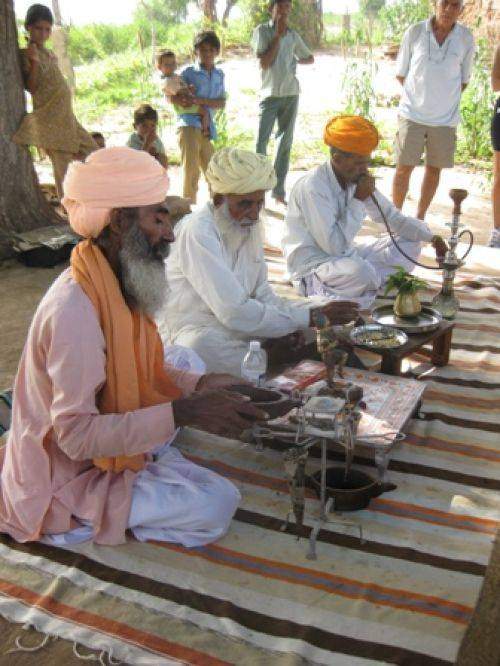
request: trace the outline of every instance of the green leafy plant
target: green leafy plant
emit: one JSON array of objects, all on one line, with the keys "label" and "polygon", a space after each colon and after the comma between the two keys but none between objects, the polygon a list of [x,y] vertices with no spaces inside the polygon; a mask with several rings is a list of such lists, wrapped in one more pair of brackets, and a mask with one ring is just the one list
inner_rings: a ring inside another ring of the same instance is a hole
[{"label": "green leafy plant", "polygon": [[376,95],[373,85],[373,81],[376,74],[377,68],[375,64],[372,60],[366,63],[358,60],[347,64],[344,73],[342,84],[342,89],[346,91],[345,98],[345,113],[359,115],[373,120],[376,102]]},{"label": "green leafy plant", "polygon": [[459,127],[459,138],[457,150],[457,161],[467,162],[471,160],[480,160],[489,159],[492,154],[490,131],[491,114],[495,97],[491,90],[490,77],[490,55],[491,51],[485,38],[479,38],[477,46],[477,50],[471,79],[462,97],[461,106],[461,123]]},{"label": "green leafy plant", "polygon": [[420,290],[426,289],[428,285],[426,281],[409,273],[401,266],[398,265],[394,267],[398,270],[389,277],[386,284],[384,295],[386,295],[392,291],[397,290],[398,294],[413,294]]},{"label": "green leafy plant", "polygon": [[384,32],[386,41],[400,42],[407,28],[413,24],[428,18],[431,14],[431,4],[430,0],[399,0],[386,5],[379,11],[378,16]]}]

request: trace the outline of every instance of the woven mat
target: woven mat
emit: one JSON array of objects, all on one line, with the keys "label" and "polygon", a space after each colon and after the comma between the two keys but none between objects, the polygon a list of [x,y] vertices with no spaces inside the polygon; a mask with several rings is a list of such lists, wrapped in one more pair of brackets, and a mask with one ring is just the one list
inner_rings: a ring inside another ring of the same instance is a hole
[{"label": "woven mat", "polygon": [[[242,491],[242,501],[228,535],[215,545],[189,550],[167,544],[130,542],[115,549],[85,544],[68,551],[35,544],[18,544],[4,536],[0,538],[0,614],[15,622],[29,622],[42,631],[77,640],[91,648],[113,650],[113,656],[134,664],[311,664],[344,665],[386,663],[425,666],[453,663],[477,601],[500,520],[500,345],[500,280],[464,273],[456,280],[462,308],[455,325],[450,365],[433,369],[426,358],[413,357],[407,371],[427,384],[421,418],[411,422],[407,439],[395,450],[388,473],[398,489],[372,501],[368,509],[344,517],[363,526],[366,544],[360,544],[356,531],[340,520],[327,524],[318,537],[318,561],[306,560],[306,538],[317,517],[318,502],[310,495],[307,500],[305,525],[301,539],[280,530],[289,505],[280,452],[270,449],[260,452],[247,445],[185,429],[177,443],[187,456],[231,478]],[[270,273],[281,281],[282,262],[273,254]],[[357,466],[373,471],[373,460],[357,457]]]}]

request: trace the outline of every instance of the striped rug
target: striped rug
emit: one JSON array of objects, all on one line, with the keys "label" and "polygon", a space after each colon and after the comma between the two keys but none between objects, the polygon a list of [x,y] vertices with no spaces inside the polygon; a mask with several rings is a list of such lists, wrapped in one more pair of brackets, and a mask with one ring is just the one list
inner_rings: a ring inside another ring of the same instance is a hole
[{"label": "striped rug", "polygon": [[[38,544],[19,544],[0,536],[0,613],[14,622],[29,622],[41,631],[76,640],[91,648],[112,650],[113,656],[134,664],[247,664],[266,665],[329,664],[337,666],[381,663],[430,666],[453,663],[462,638],[473,613],[500,520],[500,281],[494,277],[479,278],[471,272],[461,274],[457,280],[462,309],[455,325],[450,365],[432,369],[426,356],[411,358],[406,371],[427,384],[421,418],[410,423],[407,439],[395,451],[389,467],[389,478],[398,488],[372,501],[368,510],[337,517],[319,533],[317,561],[306,559],[307,537],[317,515],[318,503],[311,494],[306,501],[306,521],[299,539],[281,529],[289,507],[281,452],[270,448],[258,453],[251,446],[185,429],[177,443],[188,457],[232,479],[242,491],[242,501],[228,535],[215,545],[189,550],[163,543],[129,543],[114,548],[83,545],[67,551]],[[270,257],[271,278],[279,282],[284,270],[279,256]],[[365,451],[356,457],[358,467],[373,471],[373,462]],[[362,525],[366,541],[363,545],[349,522]]]}]

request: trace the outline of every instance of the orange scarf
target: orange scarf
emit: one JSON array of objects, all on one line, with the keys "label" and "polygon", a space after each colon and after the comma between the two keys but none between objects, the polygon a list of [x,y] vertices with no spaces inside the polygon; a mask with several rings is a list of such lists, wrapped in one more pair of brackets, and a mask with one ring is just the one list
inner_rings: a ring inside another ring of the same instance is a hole
[{"label": "orange scarf", "polygon": [[[97,404],[101,414],[124,413],[151,406],[170,402],[181,396],[181,392],[165,372],[163,362],[163,346],[154,322],[145,314],[130,310],[124,299],[118,280],[109,263],[96,244],[89,239],[79,243],[72,252],[71,263],[72,277],[82,288],[96,310],[106,343],[106,383],[97,397]],[[126,469],[138,471],[145,466],[145,455],[140,454],[133,456],[120,456],[108,458],[95,458],[93,464],[104,471],[120,472]]]}]

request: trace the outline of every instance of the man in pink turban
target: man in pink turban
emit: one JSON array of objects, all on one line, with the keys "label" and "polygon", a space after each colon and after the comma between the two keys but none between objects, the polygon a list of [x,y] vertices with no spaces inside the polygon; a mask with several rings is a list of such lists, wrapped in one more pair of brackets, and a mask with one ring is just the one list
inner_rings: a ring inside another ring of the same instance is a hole
[{"label": "man in pink turban", "polygon": [[197,375],[164,365],[162,347],[152,316],[161,305],[166,289],[164,264],[174,237],[165,198],[169,182],[165,171],[155,159],[145,153],[126,148],[109,148],[92,153],[84,163],[75,162],[69,167],[64,185],[66,206],[72,228],[86,238],[72,251],[71,264],[47,291],[34,316],[15,381],[12,426],[1,456],[0,530],[20,541],[43,539],[56,545],[92,539],[98,544],[124,543],[127,528],[140,540],[155,538],[195,547],[211,542],[226,532],[239,500],[239,492],[228,480],[185,459],[171,443],[178,427],[186,425],[235,438],[255,419],[266,417],[241,396],[224,390],[234,383],[229,375]]}]

